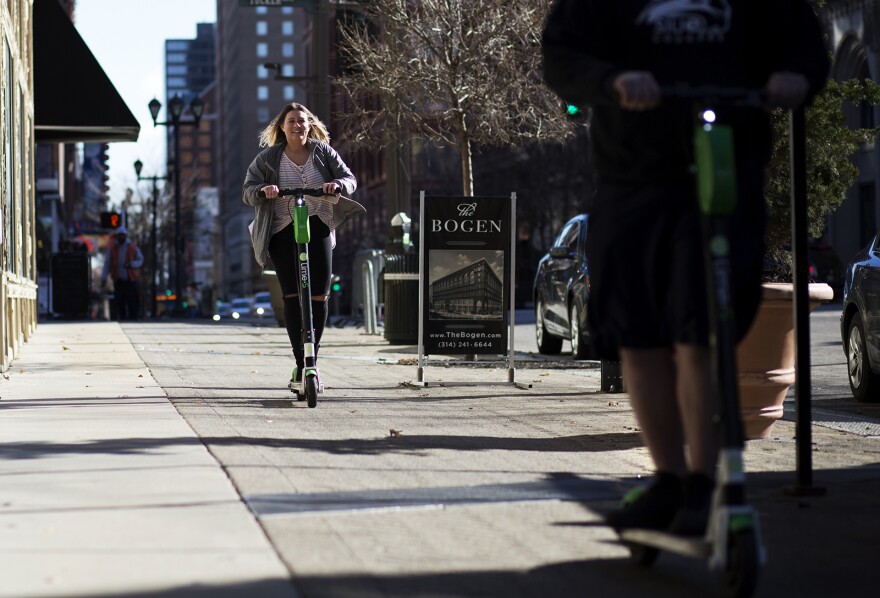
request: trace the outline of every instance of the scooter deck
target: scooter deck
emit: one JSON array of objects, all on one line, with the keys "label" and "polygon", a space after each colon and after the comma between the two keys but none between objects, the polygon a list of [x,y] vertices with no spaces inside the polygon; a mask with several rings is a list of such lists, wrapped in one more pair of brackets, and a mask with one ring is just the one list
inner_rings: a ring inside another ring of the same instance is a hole
[{"label": "scooter deck", "polygon": [[713,545],[703,537],[689,537],[675,535],[664,531],[644,529],[628,529],[620,531],[619,537],[622,541],[697,558],[707,558],[712,555]]}]

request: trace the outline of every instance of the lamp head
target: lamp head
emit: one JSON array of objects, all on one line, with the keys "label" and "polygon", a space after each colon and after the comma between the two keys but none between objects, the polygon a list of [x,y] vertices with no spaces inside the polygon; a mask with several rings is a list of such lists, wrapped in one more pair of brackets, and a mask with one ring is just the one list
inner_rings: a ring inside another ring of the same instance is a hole
[{"label": "lamp head", "polygon": [[155,97],[149,102],[148,106],[155,126],[157,123],[157,118],[162,105]]},{"label": "lamp head", "polygon": [[198,127],[198,124],[204,112],[205,104],[203,100],[197,96],[190,102],[190,110],[193,116],[196,127]]},{"label": "lamp head", "polygon": [[179,121],[181,115],[184,107],[184,103],[182,99],[179,95],[175,95],[169,102],[169,111],[171,115],[172,121],[176,122]]},{"label": "lamp head", "polygon": [[134,168],[138,177],[140,177],[140,175],[142,171],[143,165],[142,160],[141,162],[139,159],[134,162]]}]

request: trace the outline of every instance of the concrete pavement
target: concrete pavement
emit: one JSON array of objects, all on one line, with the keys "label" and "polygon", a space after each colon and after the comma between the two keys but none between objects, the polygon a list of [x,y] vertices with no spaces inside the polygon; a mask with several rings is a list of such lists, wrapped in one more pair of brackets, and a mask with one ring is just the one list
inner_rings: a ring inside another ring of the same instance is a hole
[{"label": "concrete pavement", "polygon": [[218,595],[242,595],[233,588],[260,587],[260,596],[296,596],[283,565],[219,465],[170,403],[117,323],[42,323],[0,385],[0,595],[10,597],[136,595],[174,591],[186,596],[210,588],[222,590]]},{"label": "concrete pavement", "polygon": [[[651,469],[624,395],[599,393],[598,371],[524,355],[516,377],[533,385],[529,391],[505,386],[415,386],[414,346],[393,346],[354,327],[328,328],[321,351],[321,370],[328,387],[315,410],[293,401],[285,386],[291,363],[285,332],[277,328],[192,322],[130,323],[44,322],[0,384],[0,596],[582,596],[718,596],[718,580],[699,562],[665,554],[651,570],[635,567],[598,514]],[[752,501],[760,514],[769,557],[757,595],[876,595],[873,566],[880,548],[880,439],[815,425],[814,430],[814,480],[827,494],[817,498],[787,496],[783,489],[795,483],[794,423],[781,420],[769,438],[749,442],[746,455]],[[430,381],[506,381],[505,369],[451,365],[438,358],[426,373]]]}]

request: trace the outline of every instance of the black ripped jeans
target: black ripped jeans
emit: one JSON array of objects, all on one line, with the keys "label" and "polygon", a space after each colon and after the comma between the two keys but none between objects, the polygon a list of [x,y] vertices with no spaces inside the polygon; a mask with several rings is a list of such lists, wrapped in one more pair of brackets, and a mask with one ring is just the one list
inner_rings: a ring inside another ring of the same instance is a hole
[{"label": "black ripped jeans", "polygon": [[[302,371],[304,364],[304,351],[302,333],[302,320],[299,302],[301,285],[298,273],[299,269],[293,225],[292,223],[271,237],[269,245],[269,254],[275,267],[284,299],[284,319],[297,367]],[[311,286],[310,297],[329,296],[332,261],[332,243],[329,227],[316,216],[310,216],[309,265]],[[311,300],[313,319],[315,350],[316,356],[328,315],[327,300]]]}]

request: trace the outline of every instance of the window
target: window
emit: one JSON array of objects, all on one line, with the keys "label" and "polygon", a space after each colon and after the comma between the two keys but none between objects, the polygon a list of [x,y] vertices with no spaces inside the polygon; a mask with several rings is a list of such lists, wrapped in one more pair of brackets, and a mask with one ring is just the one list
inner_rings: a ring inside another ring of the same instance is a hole
[{"label": "window", "polygon": [[282,75],[285,76],[294,76],[295,72],[293,64],[284,64],[282,67]]},{"label": "window", "polygon": [[295,98],[294,85],[284,85],[283,92],[285,101],[293,101]]},{"label": "window", "polygon": [[259,6],[255,8],[257,16],[258,15],[263,15],[267,14],[267,7],[265,6]]},{"label": "window", "polygon": [[268,124],[270,119],[269,109],[265,107],[261,107],[257,109],[257,121],[260,123],[264,123]]},{"label": "window", "polygon": [[257,21],[256,24],[256,34],[259,36],[266,36],[268,32],[267,22],[263,21]]},{"label": "window", "polygon": [[[5,184],[6,194],[3,200],[6,215],[12,214],[14,198],[13,191],[16,182],[14,164],[16,163],[15,148],[13,141],[13,106],[12,91],[14,87],[14,79],[12,73],[12,60],[11,51],[4,38],[3,43],[4,69],[6,76],[5,86],[0,87],[0,94],[2,98],[1,112],[5,116],[3,124],[4,132],[3,139],[5,162],[6,186]],[[0,213],[0,242],[6,243],[10,234],[10,217],[3,218]],[[10,251],[14,251],[14,247],[9,245]],[[0,192],[4,191],[0,187]]]},{"label": "window", "polygon": [[282,44],[282,56],[286,57],[290,57],[294,56],[294,48],[293,43],[286,42]]},{"label": "window", "polygon": [[175,64],[186,63],[186,54],[182,53],[167,53],[166,56],[166,64]]},{"label": "window", "polygon": [[282,14],[293,14],[293,7],[289,6],[285,6],[281,9]]},{"label": "window", "polygon": [[870,103],[866,101],[860,102],[860,126],[863,128],[873,128],[875,123],[874,116],[874,106]]},{"label": "window", "polygon": [[190,42],[186,40],[167,40],[166,43],[166,52],[173,51],[187,51],[189,48]]},{"label": "window", "polygon": [[282,21],[282,35],[293,35],[294,29],[294,25],[292,21]]},{"label": "window", "polygon": [[186,78],[180,77],[168,77],[166,84],[167,86],[173,88],[179,88],[186,87],[186,82],[187,84]]},{"label": "window", "polygon": [[269,96],[268,86],[264,85],[257,86],[257,99],[263,101],[268,100]]},{"label": "window", "polygon": [[876,232],[876,213],[875,190],[875,185],[872,183],[864,183],[859,186],[860,238],[860,244],[863,246],[868,244],[871,240]]},{"label": "window", "polygon": [[256,44],[256,53],[257,57],[265,58],[268,54],[268,44],[264,42],[261,42]]},{"label": "window", "polygon": [[258,65],[257,68],[257,78],[260,79],[266,79],[268,76],[268,69],[267,69],[262,65]]},{"label": "window", "polygon": [[568,223],[562,230],[557,237],[554,243],[554,246],[568,246],[570,240],[572,236],[576,237],[577,232],[576,223]]},{"label": "window", "polygon": [[166,69],[166,75],[186,75],[188,71],[187,65],[180,65],[178,66],[168,66]]}]

